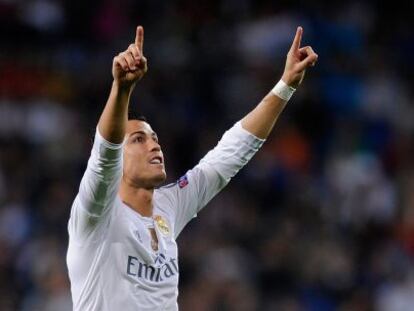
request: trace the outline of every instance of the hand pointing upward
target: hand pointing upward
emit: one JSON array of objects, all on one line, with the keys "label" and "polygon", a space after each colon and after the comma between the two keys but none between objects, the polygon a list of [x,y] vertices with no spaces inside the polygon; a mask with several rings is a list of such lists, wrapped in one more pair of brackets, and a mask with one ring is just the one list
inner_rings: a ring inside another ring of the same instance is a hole
[{"label": "hand pointing upward", "polygon": [[306,69],[309,67],[314,66],[318,58],[318,56],[313,50],[311,46],[300,47],[303,31],[303,27],[298,27],[296,33],[295,37],[292,44],[287,56],[285,67],[282,79],[285,83],[294,88],[297,88],[301,83],[304,77]]},{"label": "hand pointing upward", "polygon": [[114,80],[122,85],[127,86],[132,86],[144,76],[148,69],[147,64],[147,60],[143,54],[144,30],[142,26],[138,26],[136,29],[135,43],[129,45],[128,49],[120,53],[114,57],[113,62],[112,72]]}]

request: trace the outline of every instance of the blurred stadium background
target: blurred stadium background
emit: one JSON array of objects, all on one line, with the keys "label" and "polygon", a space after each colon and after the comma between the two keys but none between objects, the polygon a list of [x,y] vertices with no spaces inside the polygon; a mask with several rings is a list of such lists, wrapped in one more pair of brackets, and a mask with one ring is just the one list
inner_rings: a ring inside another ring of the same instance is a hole
[{"label": "blurred stadium background", "polygon": [[0,0],[0,310],[32,310],[51,311],[72,310],[65,261],[67,242],[67,222],[70,208],[89,155],[94,129],[110,89],[112,57],[125,48],[134,37],[135,25],[145,26],[145,53],[149,60],[149,71],[134,93],[132,106],[147,116],[159,135],[166,157],[169,181],[173,181],[194,165],[216,142],[223,132],[255,105],[281,76],[287,50],[297,25],[305,27],[304,44],[311,44],[319,55],[319,64],[308,73],[303,85],[289,104],[270,139],[249,165],[187,228],[179,238],[181,279],[179,300],[182,310],[414,310],[414,148],[413,61],[414,49],[413,2],[347,1],[276,1],[230,0],[216,1],[106,0],[102,1],[58,0]]}]

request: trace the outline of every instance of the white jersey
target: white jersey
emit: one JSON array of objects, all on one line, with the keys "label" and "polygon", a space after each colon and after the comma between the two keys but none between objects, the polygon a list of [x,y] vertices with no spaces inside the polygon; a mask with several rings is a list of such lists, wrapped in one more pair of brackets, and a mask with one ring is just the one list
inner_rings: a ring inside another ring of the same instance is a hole
[{"label": "white jersey", "polygon": [[[186,224],[205,206],[254,155],[264,142],[248,132],[238,123],[226,132],[216,147],[207,154],[193,169],[189,171],[175,183],[155,190],[153,200],[153,217],[144,217],[127,206],[120,200],[118,193],[122,172],[122,144],[113,144],[107,141],[97,132],[87,168],[81,182],[79,192],[74,201],[68,225],[69,239],[67,259],[74,310],[85,311],[98,311],[177,310],[179,269],[176,239]],[[154,251],[151,246],[151,237],[149,228],[154,228],[158,239],[158,250]]]}]

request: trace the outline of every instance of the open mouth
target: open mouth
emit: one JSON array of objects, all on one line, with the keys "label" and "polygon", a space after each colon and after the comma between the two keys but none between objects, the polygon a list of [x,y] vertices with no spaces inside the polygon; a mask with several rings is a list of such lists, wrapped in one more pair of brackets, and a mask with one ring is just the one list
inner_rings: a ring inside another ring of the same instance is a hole
[{"label": "open mouth", "polygon": [[151,159],[149,162],[151,164],[163,164],[163,160],[161,156],[156,156],[152,158]]}]

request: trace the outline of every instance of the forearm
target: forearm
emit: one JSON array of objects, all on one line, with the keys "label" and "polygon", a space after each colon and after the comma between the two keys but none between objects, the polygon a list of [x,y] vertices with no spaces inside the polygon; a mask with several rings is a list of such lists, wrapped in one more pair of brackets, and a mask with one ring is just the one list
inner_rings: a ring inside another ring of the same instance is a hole
[{"label": "forearm", "polygon": [[113,61],[112,72],[114,79],[109,97],[98,124],[98,128],[100,133],[104,139],[111,143],[119,144],[123,142],[125,134],[126,125],[128,120],[128,108],[131,94],[137,82],[144,76],[147,71],[147,61],[143,54],[143,49],[144,31],[142,26],[138,26],[136,32],[135,43],[129,45],[128,49],[114,57]]},{"label": "forearm", "polygon": [[241,123],[243,128],[249,132],[257,137],[262,139],[266,139],[272,130],[279,116],[283,110],[287,102],[279,97],[275,95],[270,91],[255,108],[242,119]]},{"label": "forearm", "polygon": [[257,137],[264,139],[267,138],[274,126],[280,114],[283,110],[287,102],[301,83],[304,77],[306,69],[315,65],[318,56],[310,46],[300,47],[303,30],[302,27],[298,27],[291,47],[287,55],[284,73],[281,80],[273,89],[247,116],[242,119],[242,127]]},{"label": "forearm", "polygon": [[124,138],[126,125],[128,117],[128,109],[130,98],[131,93],[133,88],[130,86],[121,86],[115,81],[114,81],[111,88],[110,94],[104,109],[102,113],[98,124],[98,128],[100,133],[104,139],[112,143],[122,143]]}]

